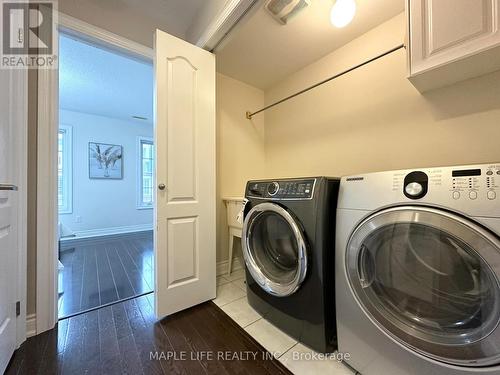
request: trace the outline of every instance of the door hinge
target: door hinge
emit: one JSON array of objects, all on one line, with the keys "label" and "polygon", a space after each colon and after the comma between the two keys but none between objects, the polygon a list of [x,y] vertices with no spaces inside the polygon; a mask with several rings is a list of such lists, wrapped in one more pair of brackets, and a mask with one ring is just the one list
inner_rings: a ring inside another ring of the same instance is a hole
[{"label": "door hinge", "polygon": [[20,301],[17,301],[16,304],[16,317],[20,315],[21,311],[21,305]]}]

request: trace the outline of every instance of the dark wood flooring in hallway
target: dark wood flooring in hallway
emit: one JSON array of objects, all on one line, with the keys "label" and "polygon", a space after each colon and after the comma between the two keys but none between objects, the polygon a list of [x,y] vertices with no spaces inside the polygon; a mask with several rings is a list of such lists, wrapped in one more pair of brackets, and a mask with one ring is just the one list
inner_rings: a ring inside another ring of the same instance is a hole
[{"label": "dark wood flooring in hallway", "polygon": [[153,293],[98,309],[60,321],[55,329],[29,339],[16,351],[7,370],[6,374],[200,374],[268,374],[272,375],[291,374],[280,362],[272,358],[270,354],[211,301],[169,316],[159,322],[155,320],[153,308]]}]

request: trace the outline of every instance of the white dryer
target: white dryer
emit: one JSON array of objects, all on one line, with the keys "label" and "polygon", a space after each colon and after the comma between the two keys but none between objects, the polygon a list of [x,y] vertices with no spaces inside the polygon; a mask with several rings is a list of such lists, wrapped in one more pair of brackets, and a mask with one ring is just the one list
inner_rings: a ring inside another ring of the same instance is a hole
[{"label": "white dryer", "polygon": [[339,352],[350,354],[349,364],[362,374],[440,374],[500,374],[500,163],[480,165],[409,170],[364,174],[342,178],[337,211],[336,248],[336,303]]}]

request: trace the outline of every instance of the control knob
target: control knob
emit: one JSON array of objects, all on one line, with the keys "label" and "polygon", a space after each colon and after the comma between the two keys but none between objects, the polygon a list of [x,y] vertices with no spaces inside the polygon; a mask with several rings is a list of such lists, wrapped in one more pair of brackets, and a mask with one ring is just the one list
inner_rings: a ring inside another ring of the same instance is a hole
[{"label": "control knob", "polygon": [[407,174],[404,179],[404,187],[403,192],[406,197],[414,200],[422,198],[427,194],[428,188],[428,183],[429,179],[426,173],[421,171],[414,171]]},{"label": "control knob", "polygon": [[276,195],[279,189],[279,184],[276,182],[272,182],[274,183],[269,184],[267,190],[268,194],[271,196],[272,196]]},{"label": "control knob", "polygon": [[419,196],[422,192],[423,191],[423,187],[420,183],[416,182],[411,182],[405,186],[405,192],[409,195],[413,197],[415,197]]}]

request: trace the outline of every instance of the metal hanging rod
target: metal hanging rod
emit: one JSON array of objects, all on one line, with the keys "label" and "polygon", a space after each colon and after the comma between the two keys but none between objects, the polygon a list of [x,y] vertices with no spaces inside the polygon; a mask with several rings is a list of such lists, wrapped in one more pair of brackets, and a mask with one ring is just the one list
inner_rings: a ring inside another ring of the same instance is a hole
[{"label": "metal hanging rod", "polygon": [[252,119],[253,116],[269,109],[293,98],[311,90],[319,86],[329,82],[344,75],[357,69],[381,58],[401,49],[406,47],[404,44],[401,44],[387,51],[380,54],[361,63],[319,82],[302,90],[284,98],[261,109],[254,112],[246,111],[246,119]]}]

